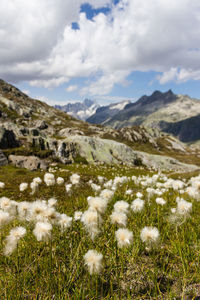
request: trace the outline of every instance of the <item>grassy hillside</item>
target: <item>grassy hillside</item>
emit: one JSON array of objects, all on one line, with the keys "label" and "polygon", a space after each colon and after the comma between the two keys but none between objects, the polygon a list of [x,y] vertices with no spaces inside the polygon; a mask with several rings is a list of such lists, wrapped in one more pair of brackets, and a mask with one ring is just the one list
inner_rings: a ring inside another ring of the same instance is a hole
[{"label": "grassy hillside", "polygon": [[[153,176],[154,174],[139,168],[132,168],[121,166],[94,166],[79,164],[73,164],[68,166],[58,165],[50,169],[56,180],[60,176],[65,180],[62,185],[54,184],[48,187],[44,180],[44,171],[30,172],[24,169],[18,169],[10,166],[2,167],[0,171],[0,181],[5,183],[5,187],[0,189],[0,197],[5,197],[17,201],[10,206],[19,207],[20,202],[25,201],[33,203],[36,199],[47,200],[53,197],[57,199],[57,203],[50,206],[55,211],[74,218],[69,227],[62,231],[55,214],[49,215],[45,222],[53,225],[47,241],[37,241],[36,237],[33,232],[39,217],[43,216],[41,211],[36,213],[35,218],[19,218],[19,209],[13,213],[1,198],[0,203],[2,209],[9,212],[14,217],[8,224],[1,227],[0,258],[0,299],[155,299],[191,299],[200,294],[199,247],[200,235],[199,231],[200,213],[200,202],[186,193],[187,186],[192,185],[188,181],[191,176],[197,176],[198,174],[185,174],[185,180],[182,176],[180,181],[170,181],[174,183],[168,189],[166,182],[170,182],[165,175]],[[88,207],[87,197],[97,195],[105,188],[114,190],[114,194],[108,203],[106,210],[97,214],[97,224],[93,224],[92,231],[96,225],[99,229],[99,233],[92,239],[90,230],[84,226],[83,221],[75,221],[74,216],[75,211],[86,211]],[[144,207],[140,212],[135,212],[133,206],[125,213],[127,217],[126,228],[132,232],[134,238],[122,248],[115,237],[115,233],[121,226],[111,223],[111,214],[117,201],[123,200],[131,205],[138,192],[143,193]],[[27,231],[10,255],[5,255],[5,248],[8,243],[9,230],[22,225]],[[87,265],[83,257],[91,248],[104,256],[99,267],[94,267],[89,274],[88,266],[95,265],[93,258]],[[153,242],[150,237],[145,243],[140,237],[141,231],[146,226],[157,227],[160,237]],[[65,184],[70,184],[70,176],[76,173],[80,175],[80,182],[72,185],[70,191],[66,192]],[[35,193],[31,195],[30,183],[38,176],[42,179],[42,183],[36,189]],[[181,211],[177,200],[180,195],[193,207]],[[29,185],[26,190],[19,192],[19,185],[19,184],[26,181]],[[150,196],[150,191],[146,188],[154,188],[162,194]],[[158,197],[162,197],[167,203],[162,205],[155,202]],[[42,202],[46,209],[42,213],[47,213],[47,202]],[[177,179],[181,175],[175,174],[172,178]],[[176,212],[172,213],[171,208],[176,208]],[[100,186],[100,191],[97,192],[97,186]]]}]

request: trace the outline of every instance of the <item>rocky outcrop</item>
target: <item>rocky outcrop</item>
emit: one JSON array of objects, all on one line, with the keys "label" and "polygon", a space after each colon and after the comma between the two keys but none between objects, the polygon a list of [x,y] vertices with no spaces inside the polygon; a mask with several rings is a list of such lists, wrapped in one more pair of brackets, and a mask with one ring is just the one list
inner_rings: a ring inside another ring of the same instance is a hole
[{"label": "rocky outcrop", "polygon": [[[70,136],[61,143],[65,143],[69,146],[70,144],[73,145],[76,150],[74,153],[78,154],[86,159],[90,163],[96,163],[119,164],[123,164],[132,166],[143,165],[149,168],[157,170],[164,170],[182,172],[187,172],[193,171],[198,169],[199,167],[192,165],[184,164],[175,159],[166,156],[154,155],[139,151],[136,151],[129,147],[124,144],[116,142],[111,140],[91,137],[85,136],[74,136]],[[62,155],[62,152],[59,153]]]},{"label": "rocky outcrop", "polygon": [[48,166],[47,163],[35,156],[25,156],[9,155],[9,159],[8,157],[9,162],[16,166],[16,167],[25,168],[31,170],[31,171],[39,169],[43,169],[46,170]]},{"label": "rocky outcrop", "polygon": [[0,151],[0,166],[3,166],[8,164],[8,160],[7,159],[1,150]]},{"label": "rocky outcrop", "polygon": [[20,142],[17,140],[15,135],[13,131],[12,130],[8,130],[2,127],[0,127],[0,149],[2,149],[15,148],[20,146]]}]

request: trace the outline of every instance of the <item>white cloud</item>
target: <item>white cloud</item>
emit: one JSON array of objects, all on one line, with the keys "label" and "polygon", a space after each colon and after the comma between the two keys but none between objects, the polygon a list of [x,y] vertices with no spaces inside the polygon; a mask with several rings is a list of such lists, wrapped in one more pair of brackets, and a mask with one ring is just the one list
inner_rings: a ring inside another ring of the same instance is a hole
[{"label": "white cloud", "polygon": [[[79,13],[81,4],[87,1],[81,0],[72,1],[68,0],[32,0],[28,1],[22,0],[16,0],[10,1],[2,0],[0,14],[0,38],[1,42],[0,51],[0,76],[11,81],[28,80],[32,85],[48,87],[57,86],[76,77],[90,78],[85,87],[81,90],[81,94],[104,95],[109,93],[115,84],[125,84],[127,76],[133,71],[155,71],[163,73],[158,79],[162,84],[172,80],[183,82],[191,79],[200,80],[200,52],[199,48],[200,42],[200,0],[121,0],[117,6],[113,6],[109,15],[99,14],[91,20],[87,19],[84,13]],[[111,4],[111,0],[87,0],[95,8]],[[70,22],[78,22],[81,30],[73,30]]]},{"label": "white cloud", "polygon": [[68,92],[72,92],[76,90],[77,90],[78,86],[76,85],[71,85],[67,87],[66,90]]}]

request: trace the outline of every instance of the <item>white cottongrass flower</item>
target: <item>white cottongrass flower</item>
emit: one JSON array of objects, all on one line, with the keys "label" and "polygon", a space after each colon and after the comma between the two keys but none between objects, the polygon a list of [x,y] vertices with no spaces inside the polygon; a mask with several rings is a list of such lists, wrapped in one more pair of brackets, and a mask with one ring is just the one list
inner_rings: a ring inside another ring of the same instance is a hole
[{"label": "white cottongrass flower", "polygon": [[32,191],[31,194],[33,194],[38,190],[39,184],[37,182],[33,181],[32,183],[31,181],[30,187]]},{"label": "white cottongrass flower", "polygon": [[21,192],[25,191],[28,187],[28,183],[21,183],[19,187],[20,192]]},{"label": "white cottongrass flower", "polygon": [[115,233],[115,234],[118,246],[119,248],[120,246],[120,248],[129,246],[132,243],[133,239],[133,234],[130,230],[123,228],[118,229]]},{"label": "white cottongrass flower", "polygon": [[81,218],[81,220],[92,239],[93,241],[95,237],[96,237],[99,232],[99,226],[102,222],[102,220],[99,214],[96,210],[88,209],[88,210],[84,212]]},{"label": "white cottongrass flower", "polygon": [[85,265],[86,265],[90,274],[90,275],[95,274],[99,274],[101,272],[102,268],[102,263],[103,255],[95,250],[89,250],[84,256]]},{"label": "white cottongrass flower", "polygon": [[66,184],[65,186],[66,192],[70,192],[72,187],[72,184]]},{"label": "white cottongrass flower", "polygon": [[114,211],[121,213],[123,213],[127,214],[128,212],[129,205],[126,201],[120,200],[122,201],[117,201],[114,206]]},{"label": "white cottongrass flower", "polygon": [[140,237],[143,242],[151,245],[152,243],[156,243],[158,241],[160,233],[159,235],[159,233],[158,229],[155,227],[144,227],[141,231]]},{"label": "white cottongrass flower", "polygon": [[177,205],[177,213],[181,215],[185,215],[191,212],[192,208],[192,203],[189,202],[181,198],[178,202]]},{"label": "white cottongrass flower", "polygon": [[102,198],[104,198],[108,200],[109,201],[113,198],[114,194],[114,191],[107,189],[103,189],[105,190],[102,190],[99,196]]},{"label": "white cottongrass flower", "polygon": [[75,173],[74,174],[70,176],[70,180],[73,185],[75,185],[79,184],[80,179],[80,175],[79,175]]},{"label": "white cottongrass flower", "polygon": [[72,223],[72,217],[70,217],[65,214],[60,214],[59,217],[58,224],[61,228],[61,231],[64,232],[67,228],[71,227]]},{"label": "white cottongrass flower", "polygon": [[130,195],[134,192],[130,189],[129,189],[128,190],[127,189],[125,193],[126,195]]},{"label": "white cottongrass flower", "polygon": [[30,207],[31,204],[30,203],[26,201],[21,201],[23,202],[19,202],[18,205],[17,209],[18,213],[18,218],[21,220],[26,220]]},{"label": "white cottongrass flower", "polygon": [[64,179],[62,177],[58,177],[56,181],[58,185],[60,185],[64,184]]},{"label": "white cottongrass flower", "polygon": [[15,216],[17,212],[16,208],[17,208],[18,203],[9,199],[10,198],[5,197],[1,197],[0,200],[0,209],[2,209],[4,211],[9,213],[10,215]]},{"label": "white cottongrass flower", "polygon": [[82,220],[81,219],[83,213],[80,211],[75,211],[74,216],[74,221]]},{"label": "white cottongrass flower", "polygon": [[127,221],[127,215],[124,213],[113,211],[111,215],[110,216],[111,222],[112,224],[116,224],[120,226],[124,226],[125,228]]},{"label": "white cottongrass flower", "polygon": [[42,181],[40,177],[35,177],[33,180],[33,182],[37,183],[38,185],[42,183]]},{"label": "white cottongrass flower", "polygon": [[51,207],[47,206],[47,208],[40,214],[40,218],[38,218],[38,222],[40,219],[41,221],[49,223],[54,224],[57,222],[58,216],[59,215],[58,212],[57,213],[54,207]]},{"label": "white cottongrass flower", "polygon": [[0,187],[2,190],[5,186],[5,183],[4,182],[0,182]]},{"label": "white cottongrass flower", "polygon": [[12,229],[9,234],[6,238],[6,244],[4,250],[4,254],[7,256],[11,255],[16,248],[19,240],[26,234],[26,229],[23,227],[19,226]]},{"label": "white cottongrass flower", "polygon": [[156,198],[156,203],[162,206],[166,204],[166,202],[163,198],[159,197]]},{"label": "white cottongrass flower", "polygon": [[101,186],[98,185],[94,183],[93,184],[92,182],[91,187],[96,193],[100,191],[101,190]]},{"label": "white cottongrass flower", "polygon": [[55,206],[57,203],[57,199],[53,198],[49,198],[51,199],[48,199],[48,206],[51,207]]},{"label": "white cottongrass flower", "polygon": [[28,221],[33,221],[35,222],[42,221],[44,217],[46,209],[47,209],[47,205],[45,201],[37,200],[33,202],[30,205],[27,218]]},{"label": "white cottongrass flower", "polygon": [[137,192],[136,195],[137,198],[142,198],[143,196],[144,195],[140,192]]},{"label": "white cottongrass flower", "polygon": [[0,210],[0,229],[7,224],[12,220],[12,218],[9,214],[9,213],[2,210]]},{"label": "white cottongrass flower", "polygon": [[93,197],[89,196],[87,199],[87,200],[89,207],[97,211],[98,213],[103,214],[105,211],[107,207],[107,200],[105,198],[97,197]]},{"label": "white cottongrass flower", "polygon": [[176,208],[171,208],[171,213],[174,214],[176,213]]},{"label": "white cottongrass flower", "polygon": [[12,205],[11,200],[9,198],[5,197],[1,197],[0,200],[0,208],[5,211],[9,211],[11,209]]},{"label": "white cottongrass flower", "polygon": [[35,236],[38,242],[39,241],[48,241],[51,237],[52,225],[50,223],[42,222],[38,222],[38,224],[37,222],[33,231],[33,233]]},{"label": "white cottongrass flower", "polygon": [[50,173],[45,173],[44,178],[44,182],[45,182],[47,186],[51,186],[55,185],[55,179],[54,174]]},{"label": "white cottongrass flower", "polygon": [[97,177],[100,184],[103,184],[104,181],[104,177],[100,176]]},{"label": "white cottongrass flower", "polygon": [[145,202],[143,202],[145,201],[139,198],[135,199],[133,202],[132,200],[131,207],[132,211],[135,212],[139,212],[143,210]]}]

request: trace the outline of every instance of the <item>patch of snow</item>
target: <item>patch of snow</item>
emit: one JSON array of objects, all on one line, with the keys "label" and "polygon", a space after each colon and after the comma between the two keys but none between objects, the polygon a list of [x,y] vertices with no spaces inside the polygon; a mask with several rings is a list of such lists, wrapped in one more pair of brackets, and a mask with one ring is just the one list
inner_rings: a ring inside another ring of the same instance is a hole
[{"label": "patch of snow", "polygon": [[110,109],[112,109],[123,110],[126,105],[130,103],[130,101],[124,101],[122,102],[115,104],[117,105],[111,106],[110,105]]}]

